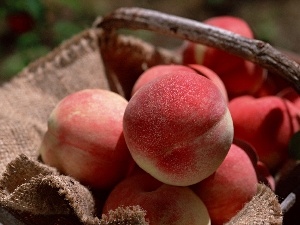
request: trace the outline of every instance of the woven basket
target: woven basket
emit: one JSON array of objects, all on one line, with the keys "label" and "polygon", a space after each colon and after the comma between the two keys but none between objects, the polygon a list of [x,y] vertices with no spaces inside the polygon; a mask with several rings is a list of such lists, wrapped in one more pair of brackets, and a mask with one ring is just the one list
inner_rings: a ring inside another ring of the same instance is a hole
[{"label": "woven basket", "polygon": [[[28,65],[23,71],[8,82],[3,83],[0,87],[0,93],[2,97],[0,103],[0,175],[0,222],[4,224],[58,224],[92,224],[146,224],[144,217],[146,213],[139,207],[131,207],[121,208],[102,218],[101,213],[97,211],[100,200],[98,195],[70,177],[59,174],[56,170],[41,163],[39,157],[38,148],[47,129],[47,119],[54,106],[64,97],[74,92],[88,88],[100,88],[114,91],[129,99],[134,82],[145,69],[160,64],[181,64],[181,56],[174,51],[155,46],[132,36],[124,36],[112,31],[109,23],[102,25],[105,18],[96,21],[90,29],[85,30],[63,43],[47,55]],[[276,195],[266,185],[258,184],[257,195],[227,224],[282,224],[282,212]],[[114,21],[116,28],[120,27],[119,21]],[[180,39],[190,39],[190,37],[185,38],[179,35]]]}]

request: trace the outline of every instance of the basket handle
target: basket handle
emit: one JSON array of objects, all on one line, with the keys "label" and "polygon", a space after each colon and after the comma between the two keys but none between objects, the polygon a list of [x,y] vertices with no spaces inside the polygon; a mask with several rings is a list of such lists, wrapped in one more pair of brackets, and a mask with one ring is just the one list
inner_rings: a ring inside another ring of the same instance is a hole
[{"label": "basket handle", "polygon": [[124,28],[137,30],[138,29],[153,31],[162,34],[202,44],[219,49],[243,58],[259,65],[279,75],[288,81],[295,89],[300,94],[300,65],[289,57],[267,43],[260,40],[247,38],[238,35],[226,30],[209,25],[193,20],[171,15],[157,11],[134,7],[123,7],[114,11],[96,22],[95,27],[100,28],[108,32],[118,29]]}]

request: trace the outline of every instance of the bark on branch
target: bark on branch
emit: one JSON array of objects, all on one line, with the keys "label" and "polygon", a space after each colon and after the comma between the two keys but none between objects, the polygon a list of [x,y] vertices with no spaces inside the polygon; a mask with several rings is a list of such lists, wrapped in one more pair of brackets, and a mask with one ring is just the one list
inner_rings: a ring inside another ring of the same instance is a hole
[{"label": "bark on branch", "polygon": [[227,52],[251,61],[281,76],[285,79],[290,82],[293,87],[300,93],[300,65],[269,44],[260,40],[246,38],[228,31],[196,21],[151,10],[133,7],[135,8],[120,8],[103,18],[97,25],[97,27],[110,31],[123,28],[130,29],[138,29],[147,30],[166,35],[202,44],[223,50]]}]

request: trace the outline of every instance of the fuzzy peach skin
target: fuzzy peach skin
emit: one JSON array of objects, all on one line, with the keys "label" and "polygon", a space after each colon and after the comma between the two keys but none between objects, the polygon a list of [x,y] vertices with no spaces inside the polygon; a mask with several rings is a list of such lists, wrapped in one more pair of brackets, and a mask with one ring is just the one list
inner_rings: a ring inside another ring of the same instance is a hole
[{"label": "fuzzy peach skin", "polygon": [[146,220],[148,220],[150,225],[210,225],[210,219],[206,207],[201,200],[192,190],[187,187],[172,186],[160,182],[145,172],[141,170],[133,175],[125,179],[114,188],[108,197],[104,205],[103,213],[106,214],[111,210],[115,209],[119,206],[125,206],[140,205],[146,212]]},{"label": "fuzzy peach skin", "polygon": [[[224,51],[203,45],[190,42],[185,42],[182,48],[183,62],[185,64],[200,64],[209,68],[219,75],[223,82],[230,98],[245,94],[251,94],[255,92],[259,89],[266,77],[266,70],[255,64],[242,58],[230,54]],[[213,17],[207,20],[203,21],[206,24],[218,27],[232,32],[247,38],[253,38],[253,33],[247,22],[241,18],[230,16],[219,16],[217,17]]]},{"label": "fuzzy peach skin", "polygon": [[189,72],[178,71],[175,73],[167,74],[156,79],[143,86],[139,90],[129,101],[124,114],[123,126],[125,139],[130,152],[133,158],[138,165],[157,179],[167,184],[185,186],[196,183],[212,174],[223,161],[231,145],[233,136],[233,126],[231,117],[228,109],[227,104],[218,88],[208,79],[195,73]]},{"label": "fuzzy peach skin", "polygon": [[255,98],[251,96],[241,96],[230,101],[228,106],[232,116],[235,133],[234,131],[234,137],[246,141],[254,147],[258,155],[260,161],[261,161],[273,172],[281,166],[288,156],[288,144],[290,139],[295,132],[299,130],[300,126],[300,111],[289,101],[276,96],[268,96],[259,98]]},{"label": "fuzzy peach skin", "polygon": [[209,79],[218,87],[222,94],[225,100],[228,102],[228,96],[227,91],[223,82],[217,74],[213,71],[207,67],[203,66],[204,65],[194,64],[189,64],[188,67],[193,69],[194,70],[199,74]]},{"label": "fuzzy peach skin", "polygon": [[98,89],[87,89],[69,95],[62,99],[53,110],[48,121],[48,129],[45,135],[40,148],[41,159],[47,164],[56,168],[61,172],[75,178],[84,184],[94,188],[106,189],[110,189],[124,177],[129,166],[131,157],[124,139],[123,130],[123,115],[128,102],[122,96],[110,91]]},{"label": "fuzzy peach skin", "polygon": [[188,67],[183,65],[169,64],[167,65],[157,65],[150,68],[144,71],[137,80],[134,85],[132,91],[132,95],[141,87],[147,83],[158,77],[162,76],[169,73],[173,73],[177,71],[187,71],[193,72],[193,70]]},{"label": "fuzzy peach skin", "polygon": [[200,182],[190,187],[203,201],[207,208],[213,225],[222,225],[230,220],[240,210],[245,206],[243,205],[252,199],[256,192],[258,182],[255,167],[253,163],[246,152],[235,144],[232,144],[230,149],[225,159],[218,169],[212,175]]}]

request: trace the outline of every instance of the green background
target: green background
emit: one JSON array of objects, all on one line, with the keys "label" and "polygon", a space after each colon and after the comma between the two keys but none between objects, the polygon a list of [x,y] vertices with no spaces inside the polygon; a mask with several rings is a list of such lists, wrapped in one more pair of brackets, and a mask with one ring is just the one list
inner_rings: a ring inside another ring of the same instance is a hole
[{"label": "green background", "polygon": [[[240,17],[247,21],[255,33],[256,38],[266,41],[277,47],[292,51],[296,53],[300,53],[300,15],[299,11],[300,5],[300,0],[205,0],[172,0],[104,0],[5,0],[0,2],[0,80],[7,80],[20,71],[27,65],[35,59],[44,55],[60,44],[63,41],[78,33],[91,25],[97,16],[105,15],[117,8],[125,6],[135,6],[158,10],[164,12],[196,20],[201,21],[213,16],[222,15],[231,15]],[[14,33],[8,23],[7,18],[12,15],[17,17],[22,11],[29,15],[32,20],[32,28],[23,34]],[[153,33],[147,32],[138,32],[134,34],[156,45],[172,48],[180,45],[180,41],[164,39]]]}]

